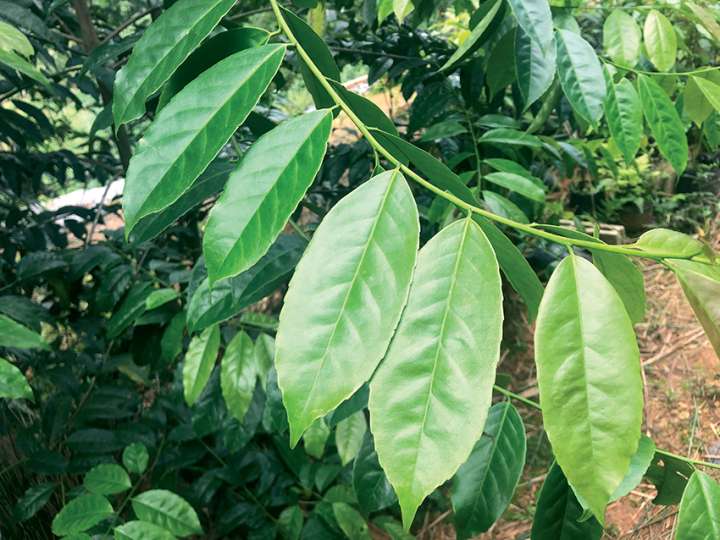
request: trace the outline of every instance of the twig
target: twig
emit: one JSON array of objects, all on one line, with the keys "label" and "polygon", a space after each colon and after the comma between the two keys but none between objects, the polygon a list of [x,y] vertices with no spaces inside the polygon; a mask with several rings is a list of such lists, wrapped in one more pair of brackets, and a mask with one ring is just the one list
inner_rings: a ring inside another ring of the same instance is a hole
[{"label": "twig", "polygon": [[111,179],[107,184],[99,202],[95,216],[89,232],[86,238],[84,243],[84,247],[86,247],[90,244],[101,215],[105,200],[109,191],[109,189],[113,181]]},{"label": "twig", "polygon": [[125,21],[112,31],[108,34],[99,42],[100,46],[105,44],[118,35],[124,30],[139,20],[152,13],[156,8],[148,8]]}]

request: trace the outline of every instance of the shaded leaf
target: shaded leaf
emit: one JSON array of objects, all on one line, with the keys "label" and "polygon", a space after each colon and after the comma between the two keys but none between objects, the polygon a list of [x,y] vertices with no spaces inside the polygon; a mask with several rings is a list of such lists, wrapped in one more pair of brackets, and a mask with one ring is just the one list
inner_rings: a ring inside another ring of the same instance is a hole
[{"label": "shaded leaf", "polygon": [[515,33],[515,52],[514,59],[517,84],[523,99],[523,110],[526,110],[546,93],[552,83],[555,76],[557,55],[555,46],[551,44],[546,51],[526,33],[519,29]]},{"label": "shaded leaf", "polygon": [[367,428],[364,412],[362,410],[353,414],[342,420],[337,424],[335,436],[335,441],[342,465],[345,465],[353,460],[358,454],[361,448]]},{"label": "shaded leaf", "polygon": [[45,506],[54,492],[57,484],[51,483],[45,483],[29,487],[18,501],[14,508],[13,514],[19,523],[27,520],[34,516],[41,509]]},{"label": "shaded leaf", "polygon": [[367,430],[363,443],[354,463],[352,483],[360,507],[366,514],[382,510],[393,505],[397,502],[397,497],[384,471],[380,466],[374,446],[372,434]]},{"label": "shaded leaf", "polygon": [[254,349],[254,345],[250,337],[245,332],[240,331],[233,338],[228,345],[223,356],[221,367],[221,387],[224,400],[229,411],[238,421],[242,422],[252,401],[256,383],[256,372]]},{"label": "shaded leaf", "polygon": [[186,403],[191,406],[196,402],[208,381],[215,363],[220,343],[220,328],[216,325],[208,328],[191,340],[185,356],[183,367],[183,381],[184,395]]},{"label": "shaded leaf", "polygon": [[25,327],[17,323],[8,317],[0,314],[0,346],[22,349],[49,349],[48,345],[40,335]]},{"label": "shaded leaf", "polygon": [[11,399],[26,399],[33,400],[34,398],[32,390],[24,375],[19,368],[5,359],[0,357],[0,398]]},{"label": "shaded leaf", "polygon": [[479,41],[488,29],[503,5],[502,0],[491,0],[493,1],[483,3],[479,9],[484,11],[479,21],[472,29],[469,36],[467,37],[441,68],[440,71],[445,71],[450,69],[469,56],[475,48]]}]

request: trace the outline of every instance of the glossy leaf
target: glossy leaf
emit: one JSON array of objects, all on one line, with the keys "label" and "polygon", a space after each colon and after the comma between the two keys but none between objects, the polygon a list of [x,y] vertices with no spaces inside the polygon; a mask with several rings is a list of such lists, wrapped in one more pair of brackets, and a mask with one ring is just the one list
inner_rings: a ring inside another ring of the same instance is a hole
[{"label": "glossy leaf", "polygon": [[185,356],[183,367],[183,384],[185,401],[190,407],[196,402],[208,381],[215,363],[220,343],[220,328],[216,325],[208,328],[191,340]]},{"label": "glossy leaf", "polygon": [[40,335],[25,327],[17,323],[4,315],[0,314],[0,346],[22,349],[49,349],[48,345]]},{"label": "glossy leaf", "polygon": [[135,284],[127,294],[121,305],[113,314],[107,325],[107,334],[109,339],[114,339],[118,337],[129,327],[133,324],[135,320],[143,314],[146,308],[146,300],[151,293],[152,289],[151,284],[147,282],[140,282]]},{"label": "glossy leaf", "polygon": [[149,461],[149,456],[148,451],[144,444],[140,443],[132,443],[125,448],[122,455],[122,461],[125,468],[131,473],[140,474],[144,473],[147,468]]},{"label": "glossy leaf", "polygon": [[708,79],[700,77],[691,77],[692,81],[697,85],[704,96],[716,111],[720,111],[720,85]]},{"label": "glossy leaf", "polygon": [[149,294],[145,300],[145,310],[152,310],[162,306],[178,298],[179,294],[175,289],[169,288],[155,289]]},{"label": "glossy leaf", "polygon": [[580,522],[583,511],[560,467],[554,462],[547,476],[539,493],[531,533],[530,540],[599,540],[602,534],[602,527],[594,517]]},{"label": "glossy leaf", "polygon": [[668,456],[656,454],[646,474],[647,478],[654,484],[657,490],[656,496],[652,502],[657,505],[671,505],[678,504],[681,500],[682,495],[690,478],[695,470],[693,466],[685,461]]},{"label": "glossy leaf", "polygon": [[315,111],[287,121],[260,138],[243,157],[240,164],[230,176],[224,192],[210,213],[203,241],[203,251],[211,285],[221,279],[239,274],[252,266],[264,255],[280,233],[317,174],[326,150],[326,146],[330,133],[332,116],[329,111]]},{"label": "glossy leaf", "polygon": [[708,475],[700,471],[695,471],[687,484],[680,503],[676,532],[678,540],[717,540],[720,536],[720,485]]},{"label": "glossy leaf", "polygon": [[455,473],[460,465],[466,461],[475,443],[481,436],[490,403],[502,329],[502,292],[498,265],[492,247],[478,225],[469,218],[449,225],[425,245],[420,252],[407,306],[387,354],[371,383],[369,405],[372,430],[379,459],[399,498],[405,527],[409,528],[418,507],[425,497]]},{"label": "glossy leaf", "polygon": [[361,448],[367,428],[366,420],[363,411],[359,411],[344,419],[337,424],[335,436],[335,442],[342,465],[345,465],[353,460],[358,454]]},{"label": "glossy leaf", "polygon": [[281,45],[266,45],[237,53],[217,63],[185,87],[157,116],[146,132],[138,151],[131,160],[127,174],[123,202],[127,237],[141,218],[160,211],[175,203],[193,184],[245,119],[265,91],[278,69],[284,55],[285,47]]},{"label": "glossy leaf", "polygon": [[113,515],[113,508],[107,499],[101,495],[93,494],[85,494],[78,497],[67,503],[54,518],[52,522],[52,531],[55,535],[62,536],[84,532],[97,524]]},{"label": "glossy leaf", "polygon": [[372,434],[367,431],[363,443],[354,463],[352,483],[360,507],[366,514],[379,511],[391,506],[397,502],[397,497],[384,471],[380,466],[374,446]]},{"label": "glossy leaf", "polygon": [[[539,390],[545,428],[556,458],[578,495],[584,499],[595,516],[602,522],[606,505],[628,470],[631,458],[638,446],[643,403],[643,395],[638,348],[630,319],[622,302],[612,286],[594,265],[581,258],[570,255],[553,272],[540,306],[535,337],[535,348]],[[611,408],[614,412],[611,422],[605,412]]]},{"label": "glossy leaf", "polygon": [[545,199],[545,191],[540,187],[529,179],[524,176],[519,175],[515,173],[505,172],[496,172],[485,175],[483,179],[510,190],[536,202],[544,203]]},{"label": "glossy leaf", "polygon": [[671,164],[677,174],[681,174],[687,166],[688,154],[688,146],[684,128],[678,113],[672,102],[665,92],[653,78],[645,75],[638,75],[638,88],[644,114],[657,145],[661,153]]},{"label": "glossy leaf", "polygon": [[454,478],[452,489],[452,501],[458,538],[468,538],[488,530],[503,513],[510,503],[525,464],[526,446],[525,431],[521,417],[508,400],[491,406],[482,436],[473,449],[469,459],[460,468]]},{"label": "glossy leaf", "polygon": [[640,146],[643,133],[643,126],[642,105],[639,97],[632,83],[628,80],[623,78],[619,83],[615,84],[611,81],[607,81],[607,95],[605,101],[605,111],[611,136],[622,153],[626,164],[631,165]]},{"label": "glossy leaf", "polygon": [[167,490],[155,489],[140,494],[131,499],[132,507],[139,520],[152,523],[167,530],[176,536],[182,537],[203,533],[198,517],[194,509],[181,497]]},{"label": "glossy leaf", "polygon": [[241,331],[235,335],[226,348],[221,365],[221,387],[226,406],[232,415],[239,421],[243,421],[252,400],[256,382],[256,371],[254,352],[254,344],[249,336],[245,332]]},{"label": "glossy leaf", "polygon": [[640,236],[634,246],[666,257],[675,258],[689,258],[701,254],[706,248],[704,243],[688,235],[668,229],[661,228],[657,228],[649,231]]},{"label": "glossy leaf", "polygon": [[112,495],[126,491],[131,488],[131,482],[127,473],[123,468],[116,464],[102,464],[94,467],[84,476],[84,487],[90,492],[99,495]]},{"label": "glossy leaf", "polygon": [[483,199],[488,209],[495,214],[520,223],[530,223],[524,212],[514,203],[505,197],[494,192],[486,190],[482,190]]},{"label": "glossy leaf", "polygon": [[482,5],[479,9],[485,9],[483,16],[472,29],[469,36],[464,40],[458,48],[445,63],[439,71],[445,71],[450,69],[469,56],[472,51],[480,39],[486,32],[503,5],[502,0],[493,0]]},{"label": "glossy leaf", "polygon": [[397,136],[398,132],[393,121],[371,100],[359,94],[350,91],[342,84],[336,81],[330,80],[329,81],[333,88],[356,115],[367,127],[378,129]]},{"label": "glossy leaf", "polygon": [[317,418],[325,415],[354,393],[372,374],[387,348],[406,300],[415,262],[419,231],[418,214],[412,194],[403,176],[396,171],[379,174],[341,200],[327,215],[316,232],[294,274],[281,312],[276,344],[275,364],[290,425],[291,444],[296,444],[304,430]]},{"label": "glossy leaf", "polygon": [[521,29],[539,46],[542,51],[549,53],[553,45],[553,23],[549,3],[545,0],[508,0],[516,20]]},{"label": "glossy leaf", "polygon": [[665,72],[670,70],[675,64],[677,52],[677,38],[672,23],[663,14],[656,10],[651,10],[647,15],[643,29],[643,33],[645,49],[650,60],[657,69],[659,71]]},{"label": "glossy leaf", "polygon": [[341,502],[332,503],[333,514],[345,536],[350,540],[372,540],[366,521],[360,513],[347,503]]},{"label": "glossy leaf", "polygon": [[6,22],[0,21],[0,50],[14,51],[26,57],[31,57],[34,53],[34,48],[26,36],[19,30]]},{"label": "glossy leaf", "polygon": [[173,540],[176,538],[169,531],[152,523],[141,521],[130,521],[114,529],[114,536],[115,540]]},{"label": "glossy leaf", "polygon": [[47,87],[51,85],[50,80],[31,64],[19,55],[14,52],[0,49],[0,64],[1,64],[26,76]]},{"label": "glossy leaf", "polygon": [[605,81],[601,65],[591,45],[575,32],[559,29],[556,33],[558,76],[564,93],[576,113],[591,124],[596,125],[602,116],[606,92]]},{"label": "glossy leaf", "polygon": [[31,387],[20,369],[5,359],[0,357],[0,398],[9,399],[34,399]]},{"label": "glossy leaf", "polygon": [[407,16],[414,10],[414,6],[412,0],[393,0],[393,11],[399,23],[402,23]]},{"label": "glossy leaf", "polygon": [[700,127],[714,111],[714,107],[707,99],[695,81],[696,77],[689,77],[686,82],[683,92],[683,96],[682,100],[683,106],[683,114]]},{"label": "glossy leaf", "polygon": [[612,60],[618,64],[629,67],[635,67],[639,58],[641,47],[641,33],[640,28],[631,14],[621,9],[614,9],[606,19],[603,26],[603,47],[605,52]]},{"label": "glossy leaf", "polygon": [[122,68],[115,79],[113,107],[113,115],[116,127],[143,116],[145,109],[145,100],[160,88],[163,84],[212,30],[233,5],[235,0],[179,0],[159,17],[143,34],[139,41],[135,44],[133,52],[126,66]]},{"label": "glossy leaf", "polygon": [[523,109],[527,110],[530,106],[543,96],[550,87],[554,79],[556,70],[556,48],[551,42],[546,51],[526,33],[519,29],[515,33],[515,52],[514,59],[517,84],[523,99]]},{"label": "glossy leaf", "polygon": [[623,303],[633,324],[641,323],[645,317],[646,301],[644,285],[644,275],[628,257],[621,255],[595,250],[593,254],[593,262],[613,286]]}]

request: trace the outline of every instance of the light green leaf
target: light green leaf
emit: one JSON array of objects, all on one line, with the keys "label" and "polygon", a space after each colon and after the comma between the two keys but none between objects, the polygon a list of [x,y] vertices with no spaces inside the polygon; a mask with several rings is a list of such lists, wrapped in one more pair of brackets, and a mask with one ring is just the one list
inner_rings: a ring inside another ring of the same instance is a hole
[{"label": "light green leaf", "polygon": [[426,244],[420,252],[407,306],[387,354],[371,383],[369,405],[372,430],[379,459],[399,498],[405,528],[409,528],[418,507],[426,496],[455,473],[467,459],[475,443],[481,436],[489,408],[502,331],[502,291],[499,270],[492,247],[478,225],[468,218],[448,226]]},{"label": "light green leaf", "polygon": [[212,372],[220,345],[220,333],[219,326],[215,325],[206,329],[199,335],[192,338],[185,356],[183,367],[183,384],[185,401],[190,407],[196,402],[208,381]]},{"label": "light green leaf", "polygon": [[348,540],[372,540],[366,521],[360,513],[347,503],[341,502],[332,503],[333,514],[338,524]]},{"label": "light green leaf", "polygon": [[284,404],[288,412],[292,445],[296,444],[305,429],[316,419],[328,413],[350,396],[368,380],[385,353],[406,301],[415,262],[419,231],[418,214],[412,194],[403,176],[396,171],[379,174],[345,197],[328,213],[316,232],[293,276],[280,317],[280,326],[277,334],[275,363]]},{"label": "light green leaf", "polygon": [[646,303],[643,274],[632,261],[626,256],[595,250],[593,254],[593,262],[613,286],[621,299],[633,324],[641,323],[645,316]]},{"label": "light green leaf", "polygon": [[461,123],[455,120],[446,120],[435,124],[427,128],[419,140],[424,141],[434,141],[443,138],[452,137],[461,134],[467,133],[467,128]]},{"label": "light green leaf", "polygon": [[186,323],[184,311],[175,315],[165,329],[161,339],[161,355],[163,360],[168,363],[173,362],[182,351]]},{"label": "light green leaf", "polygon": [[501,147],[505,145],[525,147],[538,149],[542,147],[542,141],[534,135],[528,134],[514,129],[506,128],[496,128],[486,132],[477,140],[481,144],[493,144]]},{"label": "light green leaf", "polygon": [[140,520],[152,523],[167,530],[176,536],[182,537],[203,533],[198,517],[194,509],[181,497],[167,490],[158,489],[147,491],[134,497],[131,501],[133,510]]},{"label": "light green leaf", "polygon": [[364,412],[361,410],[340,421],[336,427],[335,440],[339,456],[341,460],[341,464],[345,465],[353,460],[358,454],[362,445],[367,428]]},{"label": "light green leaf", "polygon": [[502,172],[506,172],[516,174],[530,179],[541,187],[543,184],[542,180],[533,176],[528,169],[516,162],[507,159],[497,158],[484,159],[483,162],[491,167],[495,170]]},{"label": "light green leaf", "polygon": [[558,75],[564,93],[576,113],[591,124],[596,125],[602,117],[606,90],[605,80],[601,65],[591,45],[576,33],[560,29],[556,33]]},{"label": "light green leaf", "polygon": [[51,85],[50,80],[26,60],[14,52],[0,49],[0,64],[1,64],[26,76],[38,82],[47,87]]},{"label": "light green leaf", "polygon": [[145,298],[145,310],[152,310],[176,299],[179,295],[175,289],[169,288],[155,289]]},{"label": "light green leaf", "polygon": [[317,418],[306,430],[303,435],[303,441],[305,450],[307,454],[317,459],[321,459],[324,453],[325,447],[330,434],[330,430],[323,418]]},{"label": "light green leaf", "polygon": [[132,484],[126,471],[120,466],[116,464],[100,464],[91,469],[84,477],[84,487],[90,492],[99,495],[112,495],[129,490]]},{"label": "light green leaf", "polygon": [[141,218],[160,211],[175,203],[193,184],[248,115],[268,86],[278,69],[284,55],[285,47],[281,45],[267,45],[236,53],[215,64],[179,92],[166,107],[162,109],[146,132],[137,152],[131,160],[127,175],[123,201],[127,237]]},{"label": "light green leaf", "polygon": [[64,506],[60,512],[55,516],[52,522],[52,531],[55,535],[62,536],[84,532],[97,524],[113,515],[113,509],[110,503],[105,497],[95,494],[84,494],[72,500]]},{"label": "light green leaf", "polygon": [[34,52],[34,48],[26,36],[19,30],[6,22],[0,21],[0,50],[13,51],[18,53],[26,57],[32,56]]},{"label": "light green leaf", "polygon": [[212,30],[234,4],[234,0],[179,0],[163,13],[144,33],[136,44],[128,62],[117,75],[114,86],[113,115],[116,127],[143,116],[145,110],[145,101],[164,84],[173,73]]},{"label": "light green leaf", "polygon": [[[563,260],[553,273],[540,306],[535,337],[535,348],[539,390],[545,428],[557,460],[577,493],[585,499],[591,511],[602,523],[606,505],[624,477],[638,445],[643,404],[643,395],[638,348],[630,319],[618,294],[598,269],[585,259],[571,255]],[[613,409],[613,422],[608,422],[606,411]]]},{"label": "light green leaf", "polygon": [[275,341],[273,337],[262,332],[256,339],[255,344],[255,349],[254,353],[255,357],[255,362],[258,373],[258,377],[260,381],[262,388],[266,389],[268,374],[273,366],[275,353]]},{"label": "light green leaf", "polygon": [[523,110],[525,111],[534,103],[543,96],[550,87],[555,76],[556,68],[556,47],[551,43],[545,51],[542,47],[527,34],[520,29],[515,32],[515,52],[514,59],[517,84],[523,99]]},{"label": "light green leaf", "polygon": [[394,0],[377,0],[377,14],[378,24],[382,24],[385,19],[393,13],[393,4]]},{"label": "light green leaf", "polygon": [[694,2],[687,1],[683,4],[688,7],[692,12],[694,14],[697,21],[712,37],[715,40],[716,44],[720,44],[720,24],[719,24],[716,16],[711,9],[705,7]]},{"label": "light green leaf", "polygon": [[638,449],[631,459],[630,467],[623,480],[611,497],[610,502],[615,501],[627,495],[638,486],[649,467],[654,457],[656,448],[654,442],[649,437],[642,435],[639,442]]},{"label": "light green leaf", "polygon": [[626,164],[631,165],[640,146],[643,133],[643,126],[642,105],[639,97],[632,83],[628,79],[623,79],[615,85],[610,79],[607,83],[607,95],[605,101],[605,112],[610,132],[616,144],[622,153]]},{"label": "light green leaf", "polygon": [[411,0],[393,0],[393,11],[399,23],[402,23],[405,18],[414,10],[414,6]]},{"label": "light green leaf", "polygon": [[701,254],[706,248],[704,243],[688,235],[673,230],[661,228],[655,228],[641,235],[634,246],[642,250],[646,250],[665,257],[676,258],[689,258]]},{"label": "light green leaf", "polygon": [[614,9],[604,22],[603,29],[603,47],[605,52],[612,60],[618,64],[632,68],[636,65],[639,58],[641,46],[641,33],[640,28],[631,14],[621,9]]},{"label": "light green leaf", "polygon": [[543,204],[545,200],[545,190],[526,177],[514,173],[506,172],[496,172],[485,175],[483,179],[492,183],[508,189],[529,199]]},{"label": "light green leaf", "polygon": [[0,314],[0,346],[22,349],[31,349],[35,348],[44,349],[49,349],[48,345],[40,335],[25,327],[17,323],[5,315]]},{"label": "light green leaf", "polygon": [[47,504],[54,492],[57,484],[51,483],[44,483],[29,487],[18,501],[13,510],[13,516],[19,523],[27,520],[34,516],[41,509]]},{"label": "light green leaf", "polygon": [[542,51],[549,54],[553,45],[553,22],[549,4],[547,0],[508,0],[520,28],[539,46]]},{"label": "light green leaf", "polygon": [[481,439],[476,443],[468,460],[460,468],[454,478],[452,489],[452,502],[458,538],[468,538],[488,530],[503,513],[510,503],[525,464],[526,446],[525,431],[521,417],[508,400],[491,406]]},{"label": "light green leaf", "polygon": [[13,399],[26,399],[33,400],[34,397],[30,386],[22,372],[14,365],[4,358],[0,358],[0,398]]},{"label": "light green leaf", "polygon": [[309,113],[285,122],[260,138],[244,156],[236,170],[231,174],[224,192],[210,213],[203,241],[203,250],[210,283],[239,274],[252,266],[265,254],[280,233],[317,174],[324,156],[331,128],[332,114],[326,110]]},{"label": "light green leaf", "polygon": [[676,534],[677,540],[716,540],[720,538],[720,485],[708,475],[700,471],[695,471],[687,484],[680,503]]},{"label": "light green leaf", "polygon": [[147,449],[143,443],[132,443],[125,448],[122,455],[122,460],[123,464],[128,471],[135,474],[143,474],[147,468],[149,461],[149,455]]},{"label": "light green leaf", "polygon": [[150,295],[152,288],[151,284],[147,282],[141,282],[135,284],[128,293],[120,306],[107,323],[107,334],[109,339],[114,339],[118,337],[140,317],[144,312],[146,308],[146,299]]},{"label": "light green leaf", "polygon": [[221,365],[221,384],[222,394],[229,412],[240,422],[242,423],[252,400],[256,383],[257,373],[254,355],[254,345],[251,339],[243,330],[235,335],[226,348]]},{"label": "light green leaf", "polygon": [[440,71],[444,71],[448,70],[469,56],[480,39],[488,29],[503,5],[502,0],[494,0],[481,4],[479,9],[485,11],[477,24],[473,27],[469,35],[441,68]]},{"label": "light green leaf", "polygon": [[141,521],[130,521],[114,529],[114,536],[115,540],[173,540],[176,538],[169,531],[152,523]]},{"label": "light green leaf", "polygon": [[706,119],[713,113],[714,107],[708,100],[695,81],[696,77],[688,77],[683,93],[683,111],[685,115],[697,125],[701,126]]},{"label": "light green leaf", "polygon": [[678,175],[684,171],[687,165],[688,157],[688,146],[684,126],[674,105],[666,93],[652,77],[644,75],[638,75],[638,88],[644,114],[660,152],[670,163]]},{"label": "light green leaf", "polygon": [[651,10],[648,14],[645,21],[643,32],[644,42],[646,51],[649,58],[658,71],[665,72],[669,71],[675,64],[677,52],[677,38],[672,24],[663,14],[656,10]]},{"label": "light green leaf", "polygon": [[505,197],[489,190],[483,190],[482,193],[484,202],[489,210],[495,214],[520,223],[530,223],[524,212],[514,203]]},{"label": "light green leaf", "polygon": [[715,110],[720,112],[720,84],[717,84],[705,78],[699,77],[691,77],[691,79],[698,87],[707,100],[713,107]]},{"label": "light green leaf", "polygon": [[363,96],[350,91],[341,83],[330,79],[329,82],[342,99],[363,123],[368,127],[378,129],[397,136],[398,132],[393,121],[371,100]]}]

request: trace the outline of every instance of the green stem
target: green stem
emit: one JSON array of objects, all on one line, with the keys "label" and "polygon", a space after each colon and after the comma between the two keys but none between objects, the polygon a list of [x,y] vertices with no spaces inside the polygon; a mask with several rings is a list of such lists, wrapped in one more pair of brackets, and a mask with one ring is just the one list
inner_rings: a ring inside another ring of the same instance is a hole
[{"label": "green stem", "polygon": [[713,71],[720,69],[720,66],[710,66],[689,71],[681,72],[655,72],[638,69],[617,63],[607,58],[602,58],[603,62],[611,65],[619,69],[632,72],[638,74],[642,74],[650,76],[689,76],[701,74]]},{"label": "green stem", "polygon": [[443,190],[421,176],[402,163],[378,142],[371,131],[342,99],[325,77],[299,42],[287,24],[276,0],[269,0],[280,27],[306,65],[333,100],[347,115],[372,147],[391,163],[416,182],[437,195],[442,197],[468,212],[473,213],[533,236],[567,246],[574,246],[626,255],[653,259],[659,261],[667,257],[667,253],[661,253],[599,243],[587,240],[567,238],[498,215],[468,203],[452,194]]},{"label": "green stem", "polygon": [[697,465],[716,469],[720,469],[720,464],[707,462],[701,460],[697,460],[687,457],[675,454],[671,452],[656,448],[656,453],[669,457],[680,460],[693,465]]},{"label": "green stem", "polygon": [[541,409],[540,405],[536,402],[529,399],[525,398],[502,387],[494,384],[494,390],[510,398],[521,402],[529,406],[538,410],[542,410]]}]

